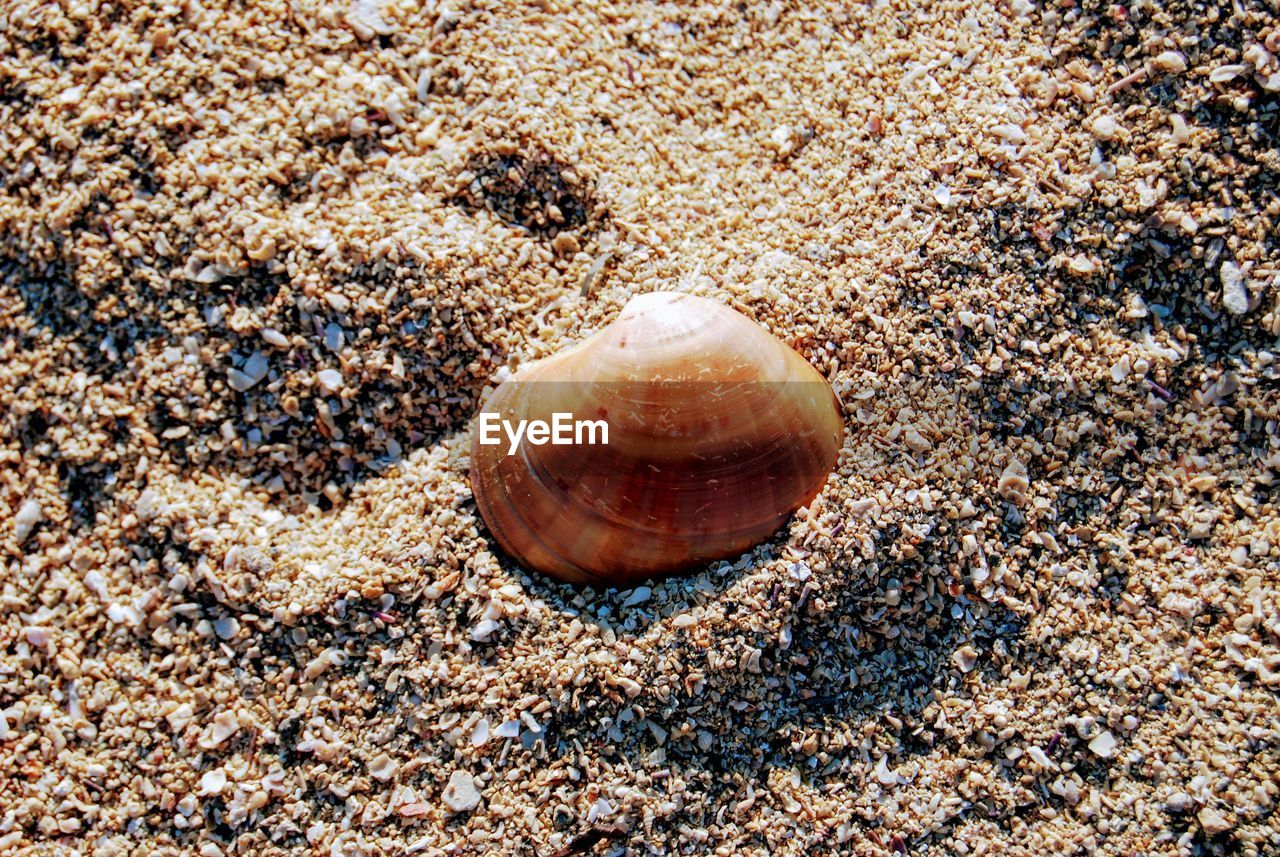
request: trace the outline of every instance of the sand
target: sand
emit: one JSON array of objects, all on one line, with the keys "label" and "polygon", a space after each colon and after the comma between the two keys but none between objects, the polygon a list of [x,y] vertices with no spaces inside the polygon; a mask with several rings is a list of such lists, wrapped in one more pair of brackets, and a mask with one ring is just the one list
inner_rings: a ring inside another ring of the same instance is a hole
[{"label": "sand", "polygon": [[[1273,1],[1096,3],[607,4],[475,2],[9,3],[0,18],[0,852],[42,854],[1280,854],[1280,477],[1279,10]],[[522,571],[496,549],[477,515],[467,480],[470,422],[486,383],[601,328],[634,293],[680,289],[732,304],[804,354],[842,397],[848,442],[820,498],[751,555],[622,592],[574,589]]]}]

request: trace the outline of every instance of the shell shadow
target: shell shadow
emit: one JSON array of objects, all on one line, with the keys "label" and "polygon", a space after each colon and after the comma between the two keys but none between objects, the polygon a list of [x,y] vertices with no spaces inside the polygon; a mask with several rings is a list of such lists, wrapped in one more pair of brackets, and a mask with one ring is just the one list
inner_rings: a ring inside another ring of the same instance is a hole
[{"label": "shell shadow", "polygon": [[[523,734],[524,751],[545,764],[560,758],[570,762],[588,742],[605,762],[639,771],[674,766],[698,798],[686,823],[707,824],[716,810],[767,789],[775,777],[796,775],[810,790],[838,782],[858,791],[874,787],[874,757],[861,759],[845,742],[874,731],[880,754],[892,756],[897,765],[955,743],[946,730],[937,728],[938,699],[957,690],[969,671],[996,680],[1027,653],[1022,618],[1000,605],[976,612],[965,601],[945,594],[887,608],[903,581],[895,562],[833,565],[819,588],[810,592],[800,580],[769,583],[770,575],[792,577],[785,564],[774,562],[703,575],[714,587],[669,580],[652,585],[654,609],[623,610],[626,592],[566,592],[567,587],[521,577],[529,595],[588,624],[603,638],[594,651],[642,653],[635,697],[613,686],[606,673],[568,706],[550,711],[539,735]],[[752,619],[761,607],[743,595],[763,582],[773,603],[768,606],[791,632],[787,643]],[[700,607],[725,615],[720,627],[671,630],[673,619]],[[874,836],[877,818],[849,820]],[[962,647],[973,653],[961,670],[956,661]],[[828,828],[822,841],[834,848],[834,831]],[[558,647],[555,639],[537,639],[542,647]],[[619,653],[618,667],[625,667],[627,656]]]},{"label": "shell shadow", "polygon": [[[539,734],[522,733],[523,750],[544,764],[563,758],[568,763],[588,743],[606,762],[641,771],[674,764],[693,794],[681,822],[709,826],[717,809],[748,799],[781,777],[794,778],[807,790],[837,783],[855,790],[877,789],[877,759],[890,756],[896,766],[956,744],[949,730],[938,727],[939,698],[960,694],[970,673],[997,682],[1034,653],[1024,636],[1025,619],[997,600],[983,600],[954,568],[963,533],[939,510],[853,524],[835,501],[821,508],[842,521],[806,548],[803,525],[794,526],[737,561],[718,563],[693,576],[668,578],[625,590],[575,588],[523,570],[489,541],[502,569],[532,598],[560,616],[579,620],[594,639],[586,655],[540,627],[522,633],[522,641],[568,663],[604,658],[594,682],[549,713]],[[867,462],[843,462],[838,481],[890,468],[902,453],[875,447]],[[956,395],[948,406],[964,411],[955,423],[974,426],[987,420],[966,397]],[[1019,517],[1011,514],[997,536],[1005,548],[1021,538]],[[880,821],[870,816],[844,820],[874,839]],[[815,843],[836,847],[834,826],[817,831]],[[634,683],[616,682],[609,673],[623,671]],[[856,747],[863,736],[872,736],[872,751]],[[827,484],[827,500],[840,493],[840,485]],[[896,388],[884,401],[910,393]],[[566,818],[567,831],[581,822]],[[992,506],[1010,505],[991,497]]]}]

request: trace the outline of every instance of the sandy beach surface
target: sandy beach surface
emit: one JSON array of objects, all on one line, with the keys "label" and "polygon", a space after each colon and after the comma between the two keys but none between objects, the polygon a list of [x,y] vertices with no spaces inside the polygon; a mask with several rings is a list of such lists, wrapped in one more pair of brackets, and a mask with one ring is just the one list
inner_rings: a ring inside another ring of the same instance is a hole
[{"label": "sandy beach surface", "polygon": [[[1280,8],[1274,0],[773,3],[227,2],[0,1],[0,854],[429,854],[1280,855],[1280,251]],[[846,447],[819,498],[752,554],[621,592],[571,588],[518,568],[489,538],[467,482],[471,422],[485,385],[604,326],[635,293],[682,290],[731,304],[801,352],[832,384],[845,407]]]}]

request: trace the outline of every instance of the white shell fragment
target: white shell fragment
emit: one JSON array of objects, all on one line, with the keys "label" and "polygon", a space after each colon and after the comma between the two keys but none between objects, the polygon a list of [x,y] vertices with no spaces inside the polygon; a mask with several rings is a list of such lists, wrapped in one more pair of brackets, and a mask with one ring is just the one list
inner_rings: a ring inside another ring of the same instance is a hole
[{"label": "white shell fragment", "polygon": [[222,768],[217,768],[204,773],[201,778],[199,794],[203,796],[208,795],[218,795],[223,791],[227,783],[226,771]]},{"label": "white shell fragment", "polygon": [[460,770],[452,773],[448,783],[441,795],[441,799],[452,812],[460,813],[469,811],[478,806],[481,800],[481,794],[476,790],[474,778],[468,773]]},{"label": "white shell fragment", "polygon": [[1220,268],[1220,278],[1222,289],[1222,298],[1224,307],[1233,315],[1242,315],[1248,312],[1249,306],[1249,296],[1245,283],[1244,277],[1238,266],[1232,261],[1228,260],[1223,262]]},{"label": "white shell fragment", "polygon": [[1020,506],[1027,502],[1027,493],[1029,489],[1029,481],[1026,467],[1021,462],[1014,460],[1007,465],[1000,476],[997,488],[1001,497]]},{"label": "white shell fragment", "polygon": [[22,504],[14,518],[16,540],[20,544],[26,540],[43,517],[43,508],[40,502],[30,498]]},{"label": "white shell fragment", "polygon": [[382,753],[369,762],[368,768],[370,776],[381,781],[386,781],[392,779],[395,775],[398,769],[398,765],[387,753]]},{"label": "white shell fragment", "polygon": [[1187,64],[1185,56],[1178,51],[1168,50],[1157,55],[1153,61],[1157,68],[1164,72],[1175,73],[1180,73],[1186,70]]},{"label": "white shell fragment", "polygon": [[359,37],[366,40],[371,39],[375,36],[388,36],[396,32],[395,27],[384,18],[382,12],[383,0],[355,0],[346,16],[346,20]]},{"label": "white shell fragment", "polygon": [[622,606],[627,607],[637,606],[646,603],[652,596],[652,591],[651,587],[645,586],[641,586],[635,588],[629,596],[622,602]]},{"label": "white shell fragment", "polygon": [[343,377],[341,373],[333,369],[325,369],[318,372],[316,376],[317,381],[323,390],[328,393],[333,393],[341,390],[343,383]]},{"label": "white shell fragment", "polygon": [[1110,758],[1114,756],[1117,745],[1117,741],[1110,731],[1103,731],[1091,740],[1088,746],[1091,752],[1103,758]]},{"label": "white shell fragment", "polygon": [[517,737],[520,733],[520,724],[519,720],[510,720],[499,725],[493,729],[493,735],[502,738],[510,738]]},{"label": "white shell fragment", "polygon": [[269,365],[267,358],[260,353],[255,351],[240,369],[232,368],[228,371],[228,383],[236,392],[245,392],[262,381],[268,373]]},{"label": "white shell fragment", "polygon": [[222,711],[215,715],[213,723],[209,726],[205,734],[199,742],[201,747],[205,749],[213,749],[219,747],[239,731],[241,726],[235,713],[230,711]]}]

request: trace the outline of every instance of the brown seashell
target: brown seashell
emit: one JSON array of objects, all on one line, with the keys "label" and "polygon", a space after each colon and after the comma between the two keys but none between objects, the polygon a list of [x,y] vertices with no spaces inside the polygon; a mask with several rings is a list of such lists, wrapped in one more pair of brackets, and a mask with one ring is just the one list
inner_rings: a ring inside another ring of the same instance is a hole
[{"label": "brown seashell", "polygon": [[[831,386],[799,354],[750,319],[716,301],[680,293],[656,292],[633,297],[613,323],[580,343],[521,370],[498,386],[484,406],[472,440],[472,487],[481,515],[501,547],[524,565],[565,581],[620,586],[737,556],[775,534],[793,512],[813,499],[832,470],[843,442],[843,420]],[[607,445],[585,433],[573,444],[509,442],[520,420],[552,422],[555,413],[572,414],[572,421],[603,420],[609,428]],[[508,421],[492,444],[498,419]]]}]

